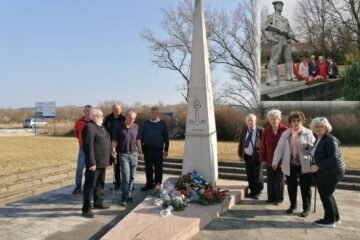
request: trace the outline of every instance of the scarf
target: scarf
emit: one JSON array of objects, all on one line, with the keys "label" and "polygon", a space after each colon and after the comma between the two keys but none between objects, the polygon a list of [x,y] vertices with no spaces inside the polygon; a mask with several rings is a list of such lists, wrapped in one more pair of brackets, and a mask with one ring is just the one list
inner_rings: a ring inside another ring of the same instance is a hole
[{"label": "scarf", "polygon": [[297,142],[299,135],[300,131],[301,133],[302,128],[300,128],[300,129],[296,131],[292,129],[291,130],[291,150],[293,158],[296,159],[296,156],[298,152],[297,146]]}]

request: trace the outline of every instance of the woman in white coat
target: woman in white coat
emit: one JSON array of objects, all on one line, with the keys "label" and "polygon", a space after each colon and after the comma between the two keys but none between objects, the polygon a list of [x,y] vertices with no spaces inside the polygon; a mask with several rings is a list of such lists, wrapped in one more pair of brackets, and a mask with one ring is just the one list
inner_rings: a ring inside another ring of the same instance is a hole
[{"label": "woman in white coat", "polygon": [[311,173],[309,172],[311,156],[308,150],[312,147],[315,141],[315,138],[311,130],[304,127],[305,117],[303,113],[299,111],[295,112],[291,112],[288,118],[288,123],[292,126],[284,132],[283,132],[274,153],[273,162],[273,167],[277,167],[281,159],[282,161],[282,169],[287,181],[287,186],[290,202],[290,207],[286,212],[291,215],[297,207],[297,183],[299,178],[303,208],[303,212],[299,215],[306,218],[309,214],[311,205]]}]

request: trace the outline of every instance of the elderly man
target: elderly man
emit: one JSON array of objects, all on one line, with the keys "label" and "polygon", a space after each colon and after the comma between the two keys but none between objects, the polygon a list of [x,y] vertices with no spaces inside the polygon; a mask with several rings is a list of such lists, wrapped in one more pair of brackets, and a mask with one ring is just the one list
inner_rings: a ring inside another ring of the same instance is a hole
[{"label": "elderly man", "polygon": [[[108,131],[112,141],[113,139],[113,133],[118,126],[123,122],[125,121],[125,117],[121,113],[121,105],[119,104],[114,104],[112,107],[112,113],[106,116],[103,124],[104,126]],[[119,159],[114,159],[114,173],[115,177],[114,188],[116,190],[120,189],[121,181],[121,176],[120,163]],[[117,156],[121,156],[120,155],[117,148]]]},{"label": "elderly man", "polygon": [[[145,191],[150,190],[154,187],[159,190],[162,182],[163,170],[163,158],[168,156],[169,138],[167,126],[165,122],[159,118],[159,107],[151,107],[150,119],[144,122],[141,137],[142,146],[144,154],[145,163],[146,181],[146,185],[140,190]],[[154,175],[154,169],[155,171],[155,178]]]},{"label": "elderly man", "polygon": [[94,208],[105,209],[109,208],[111,206],[104,204],[103,192],[105,181],[106,167],[109,166],[111,153],[111,143],[110,136],[106,129],[103,126],[103,112],[99,109],[92,109],[89,115],[90,121],[84,128],[82,133],[83,143],[83,147],[85,155],[85,163],[86,167],[85,174],[85,178],[82,213],[83,217],[93,218],[94,214],[90,209],[91,194],[93,191]]},{"label": "elderly man", "polygon": [[266,22],[262,31],[264,38],[272,44],[272,51],[270,60],[268,64],[268,75],[266,80],[266,84],[270,85],[275,82],[277,86],[279,83],[278,68],[278,64],[279,58],[283,55],[285,62],[285,68],[286,76],[285,80],[289,81],[293,79],[293,68],[291,52],[291,45],[290,47],[291,40],[295,40],[295,36],[293,31],[290,26],[288,21],[285,17],[281,15],[284,5],[282,1],[275,1],[273,2],[275,13],[267,17]]},{"label": "elderly man", "polygon": [[250,192],[249,196],[254,199],[258,199],[259,195],[260,195],[263,188],[263,181],[262,166],[261,162],[259,158],[259,147],[260,143],[263,133],[263,128],[256,126],[256,116],[253,114],[248,114],[246,117],[246,121],[247,127],[243,129],[239,140],[238,149],[238,156],[244,159],[245,163],[247,178],[248,183]]},{"label": "elderly man", "polygon": [[77,165],[75,175],[75,188],[72,193],[74,195],[80,194],[81,193],[81,189],[83,172],[85,165],[85,156],[83,150],[82,131],[85,125],[90,121],[89,116],[90,111],[92,107],[90,105],[86,105],[83,110],[83,117],[79,118],[75,123],[74,130],[74,134],[78,141],[79,145],[79,150],[77,160]]},{"label": "elderly man", "polygon": [[122,123],[119,126],[114,132],[112,143],[112,155],[117,155],[116,148],[120,153],[119,160],[120,160],[122,180],[121,189],[122,187],[122,194],[121,205],[126,206],[128,202],[133,201],[131,194],[136,173],[137,162],[138,158],[143,159],[141,144],[138,125],[134,123],[137,114],[132,110],[128,110],[126,116],[126,120]]}]

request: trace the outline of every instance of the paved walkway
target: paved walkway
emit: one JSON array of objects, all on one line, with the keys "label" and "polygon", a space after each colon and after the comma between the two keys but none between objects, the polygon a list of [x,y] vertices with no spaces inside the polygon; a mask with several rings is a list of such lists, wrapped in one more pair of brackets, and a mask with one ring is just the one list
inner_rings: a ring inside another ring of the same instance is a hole
[{"label": "paved walkway", "polygon": [[[285,191],[285,200],[280,206],[271,205],[266,203],[266,193],[262,195],[259,200],[245,199],[217,219],[212,222],[193,238],[193,240],[198,240],[202,239],[211,240],[219,239],[224,240],[232,240],[236,239],[247,240],[253,239],[262,240],[268,240],[272,239],[281,240],[302,240],[306,239],[323,240],[356,240],[360,239],[360,191],[336,190],[335,197],[340,211],[341,225],[337,224],[336,228],[321,228],[315,225],[313,222],[323,217],[323,210],[319,194],[317,193],[316,213],[313,212],[314,209],[312,205],[312,212],[308,217],[304,218],[298,216],[302,211],[300,192],[298,188],[298,209],[292,214],[286,214],[285,211],[290,206],[286,189]],[[314,204],[314,195],[311,203]]]},{"label": "paved walkway", "polygon": [[[300,210],[289,216],[285,212],[289,204],[287,198],[281,206],[270,205],[265,203],[265,194],[258,200],[245,199],[223,215],[209,224],[206,228],[195,236],[193,240],[204,239],[243,239],[262,239],[266,240],[273,239],[304,239],[329,240],[333,239],[350,240],[360,239],[360,192],[337,190],[335,197],[338,202],[342,223],[334,229],[317,228],[312,222],[322,217],[323,211],[319,197],[317,203],[317,211],[306,218],[301,218],[297,216]],[[31,239],[36,240],[41,239],[54,240],[99,239],[140,202],[147,196],[139,190],[145,181],[144,173],[139,172],[135,184],[135,202],[125,208],[114,203],[111,209],[103,210],[95,210],[96,217],[92,220],[81,217],[82,196],[71,196],[73,185],[0,207],[0,240]],[[107,179],[106,194],[105,198],[111,202],[112,197],[111,184],[111,179]],[[116,192],[118,201],[120,192]]]}]

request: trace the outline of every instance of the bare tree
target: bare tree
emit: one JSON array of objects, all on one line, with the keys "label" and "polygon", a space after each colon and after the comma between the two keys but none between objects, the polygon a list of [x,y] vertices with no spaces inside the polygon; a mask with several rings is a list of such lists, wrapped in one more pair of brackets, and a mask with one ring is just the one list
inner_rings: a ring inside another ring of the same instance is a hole
[{"label": "bare tree", "polygon": [[156,33],[149,29],[145,29],[142,33],[142,37],[149,43],[153,56],[152,63],[153,63],[160,68],[172,70],[178,72],[185,81],[185,85],[178,89],[184,98],[187,99],[187,87],[189,84],[189,70],[191,58],[192,16],[194,11],[191,0],[180,1],[176,9],[172,6],[166,9],[160,9],[163,15],[163,19],[161,23],[161,27],[166,36],[165,38],[158,37]]},{"label": "bare tree", "polygon": [[219,12],[214,10],[209,13],[209,21],[211,25],[211,34],[209,38],[209,44],[213,52],[213,62],[224,65],[227,71],[231,75],[232,82],[226,84],[222,91],[222,97],[230,104],[240,105],[248,111],[256,111],[259,103],[258,91],[259,77],[259,60],[260,54],[259,50],[260,44],[260,37],[257,25],[260,19],[257,19],[258,14],[257,4],[256,0],[249,1],[240,3],[236,9],[231,13],[227,13],[223,10]]},{"label": "bare tree", "polygon": [[[215,66],[222,65],[231,76],[232,82],[227,84],[223,90],[219,94],[226,102],[240,105],[251,111],[256,110],[258,105],[257,65],[256,55],[257,47],[255,27],[256,9],[256,4],[257,0],[250,0],[239,4],[235,10],[230,11],[211,9],[208,7],[205,11],[208,32],[209,58],[210,65],[213,71]],[[158,37],[153,31],[146,29],[142,32],[142,37],[149,43],[153,56],[152,62],[156,65],[161,68],[177,71],[186,83],[179,89],[186,100],[188,92],[191,54],[193,9],[193,0],[184,0],[179,2],[178,6],[175,8],[171,6],[166,9],[161,9],[164,17],[161,24],[165,37]]]},{"label": "bare tree", "polygon": [[320,0],[316,1],[310,0],[299,0],[296,9],[295,17],[296,19],[297,35],[302,38],[306,39],[312,49],[320,50],[324,56],[329,49],[330,45],[330,39],[332,39],[331,35],[334,29],[333,22],[330,15],[330,7],[329,3],[325,0]]},{"label": "bare tree", "polygon": [[344,25],[346,29],[351,33],[349,38],[344,40],[350,41],[355,43],[355,49],[357,49],[357,54],[360,54],[360,0],[326,0],[329,6],[331,16],[334,21],[333,24],[334,26],[339,24]]}]

